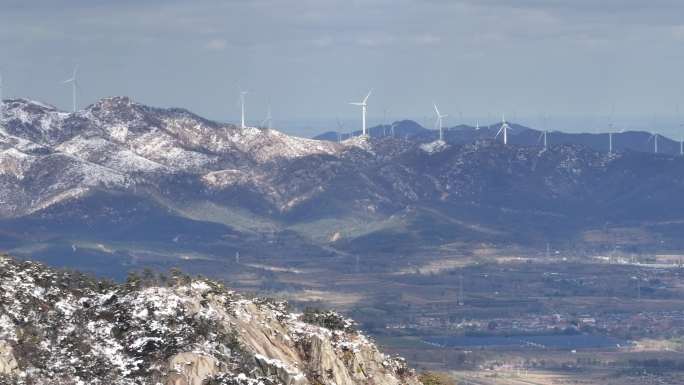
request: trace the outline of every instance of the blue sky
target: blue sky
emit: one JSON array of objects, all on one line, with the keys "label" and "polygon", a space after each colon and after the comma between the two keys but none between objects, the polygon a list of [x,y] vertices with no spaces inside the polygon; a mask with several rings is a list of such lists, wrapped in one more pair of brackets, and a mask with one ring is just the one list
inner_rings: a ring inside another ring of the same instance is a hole
[{"label": "blue sky", "polygon": [[182,106],[209,118],[235,122],[239,112],[238,88],[248,89],[248,119],[260,122],[270,101],[277,127],[296,134],[309,135],[334,127],[338,117],[349,130],[355,127],[358,110],[346,103],[363,97],[369,88],[374,89],[369,108],[371,124],[378,123],[387,109],[388,119],[411,118],[420,120],[432,114],[433,100],[448,115],[447,125],[497,119],[503,113],[515,120],[537,126],[545,114],[553,128],[575,131],[596,130],[606,126],[612,109],[615,123],[629,129],[657,125],[662,132],[675,136],[678,104],[684,112],[684,2],[666,0],[563,0],[364,0],[221,0],[167,1],[3,0],[0,9],[0,67],[5,79],[5,95],[39,99],[66,109],[70,106],[70,90],[59,83],[68,77],[74,63],[80,66],[81,106],[110,95],[128,95],[141,102],[158,106]]}]

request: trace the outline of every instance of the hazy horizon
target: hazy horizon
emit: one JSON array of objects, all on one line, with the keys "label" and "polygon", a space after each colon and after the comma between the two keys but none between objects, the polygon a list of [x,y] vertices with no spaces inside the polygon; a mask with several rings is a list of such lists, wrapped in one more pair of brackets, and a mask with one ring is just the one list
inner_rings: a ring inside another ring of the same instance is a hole
[{"label": "hazy horizon", "polygon": [[4,97],[28,97],[71,109],[70,89],[60,83],[69,77],[74,65],[79,64],[80,108],[104,96],[125,95],[147,105],[183,107],[213,120],[236,122],[239,115],[238,89],[248,89],[248,120],[259,123],[271,104],[275,126],[289,133],[308,137],[336,127],[339,118],[348,132],[360,112],[347,102],[360,100],[371,87],[374,91],[369,101],[369,125],[381,124],[384,109],[389,119],[411,119],[432,124],[432,102],[449,115],[447,126],[498,121],[504,112],[511,121],[539,128],[542,115],[547,115],[550,129],[575,132],[599,130],[611,121],[625,129],[657,130],[676,139],[681,131],[679,110],[684,82],[679,72],[684,62],[684,23],[680,19],[684,4],[668,0],[645,3],[639,1],[573,2],[524,0],[514,4],[501,0],[418,1],[414,0],[327,1],[199,1],[190,3],[158,0],[138,2],[11,0],[4,3],[0,20],[0,69],[4,78]]}]

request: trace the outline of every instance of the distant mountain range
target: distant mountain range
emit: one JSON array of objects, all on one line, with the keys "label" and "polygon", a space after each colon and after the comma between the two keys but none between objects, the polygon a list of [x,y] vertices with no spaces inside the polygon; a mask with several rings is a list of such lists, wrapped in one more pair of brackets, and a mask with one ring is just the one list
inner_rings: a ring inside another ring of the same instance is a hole
[{"label": "distant mountain range", "polygon": [[[438,139],[438,131],[426,128],[411,120],[396,121],[389,125],[380,125],[369,128],[369,135],[376,138],[392,135],[392,129],[395,136],[423,142],[430,142]],[[548,131],[547,136],[548,146],[565,145],[582,145],[600,152],[609,152],[609,133],[570,133],[555,131]],[[471,144],[478,140],[494,139],[501,126],[501,122],[478,127],[460,125],[444,129],[444,140],[449,144]],[[619,132],[615,131],[613,135],[613,151],[629,150],[655,153],[654,139],[651,133],[640,131],[631,131]],[[514,145],[527,146],[543,146],[542,131],[509,122],[509,126],[513,129],[509,133],[509,143]],[[682,153],[681,142],[658,134],[658,153],[678,155]],[[330,131],[313,137],[314,139],[332,141],[337,141],[360,135],[360,131],[345,133]]]},{"label": "distant mountain range", "polygon": [[[646,133],[625,133],[614,139],[618,153],[608,154],[599,147],[599,137],[553,133],[548,151],[537,145],[538,131],[514,125],[508,147],[493,139],[495,127],[476,130],[465,127],[448,130],[446,143],[433,143],[434,133],[410,121],[398,122],[394,136],[379,136],[377,126],[371,138],[354,137],[341,143],[293,137],[274,130],[238,127],[206,120],[185,110],[150,108],[123,97],[106,98],[76,113],[66,113],[46,104],[21,99],[5,100],[0,122],[0,248],[20,256],[29,256],[122,277],[128,268],[139,263],[174,264],[184,261],[232,261],[236,254],[325,263],[324,257],[377,256],[380,261],[394,256],[436,252],[446,244],[477,242],[508,244],[602,247],[677,248],[684,246],[680,236],[684,221],[684,157],[625,150],[628,143],[648,142]],[[586,140],[588,144],[560,144],[560,138],[579,141]],[[660,141],[664,152],[673,142]]]}]

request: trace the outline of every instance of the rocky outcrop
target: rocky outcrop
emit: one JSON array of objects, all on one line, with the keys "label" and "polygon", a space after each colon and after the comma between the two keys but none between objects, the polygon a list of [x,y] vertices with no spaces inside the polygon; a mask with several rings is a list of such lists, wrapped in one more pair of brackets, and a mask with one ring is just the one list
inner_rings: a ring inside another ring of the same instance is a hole
[{"label": "rocky outcrop", "polygon": [[195,353],[179,353],[169,359],[169,373],[166,381],[166,385],[202,385],[203,381],[220,373],[220,362],[210,355]]},{"label": "rocky outcrop", "polygon": [[6,342],[0,340],[0,375],[13,376],[19,374],[17,361],[14,356],[12,347]]},{"label": "rocky outcrop", "polygon": [[280,384],[285,385],[332,384],[339,385],[368,384],[381,385],[418,384],[418,380],[401,359],[385,355],[364,335],[353,330],[353,323],[332,312],[299,314],[288,311],[287,303],[260,298],[245,298],[213,281],[189,278],[177,272],[170,278],[151,277],[133,278],[123,285],[99,282],[77,274],[54,271],[30,262],[17,262],[8,257],[0,257],[0,374],[15,384],[51,384],[58,378],[61,384],[94,384],[237,385]]}]

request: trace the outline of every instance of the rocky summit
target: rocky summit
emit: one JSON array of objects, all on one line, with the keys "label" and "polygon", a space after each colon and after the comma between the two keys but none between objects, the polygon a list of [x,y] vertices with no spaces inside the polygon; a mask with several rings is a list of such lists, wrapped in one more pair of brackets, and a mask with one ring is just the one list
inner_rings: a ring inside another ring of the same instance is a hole
[{"label": "rocky summit", "polygon": [[75,384],[232,385],[374,384],[378,385],[419,384],[415,375],[400,358],[385,355],[365,336],[354,329],[354,323],[333,312],[308,310],[301,314],[289,312],[287,303],[261,298],[246,298],[213,281],[185,276],[176,270],[166,277],[151,274],[132,275],[124,285],[95,280],[75,272],[55,271],[33,262],[18,262],[6,256],[0,256],[0,384]]}]

